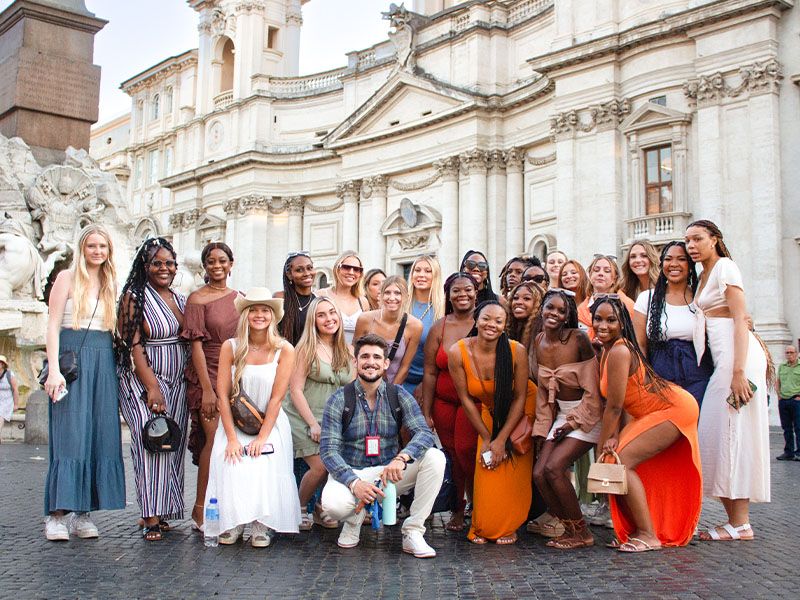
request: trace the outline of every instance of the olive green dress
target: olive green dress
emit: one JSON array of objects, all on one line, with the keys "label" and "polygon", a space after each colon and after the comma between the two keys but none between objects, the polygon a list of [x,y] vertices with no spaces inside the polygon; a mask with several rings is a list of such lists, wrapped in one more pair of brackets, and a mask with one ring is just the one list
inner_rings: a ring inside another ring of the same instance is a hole
[{"label": "olive green dress", "polygon": [[[317,420],[321,425],[324,409],[328,398],[338,389],[351,381],[355,375],[351,366],[334,373],[330,363],[319,359],[319,369],[313,367],[306,380],[303,390],[304,395],[312,412]],[[295,458],[299,458],[319,454],[319,444],[313,441],[309,435],[309,428],[292,401],[291,394],[287,394],[283,409],[289,418],[291,425],[294,453]]]}]

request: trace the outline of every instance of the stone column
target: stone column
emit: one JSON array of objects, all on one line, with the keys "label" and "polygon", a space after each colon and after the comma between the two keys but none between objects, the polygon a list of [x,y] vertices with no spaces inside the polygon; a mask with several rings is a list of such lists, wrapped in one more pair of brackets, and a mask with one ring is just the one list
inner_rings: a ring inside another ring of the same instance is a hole
[{"label": "stone column", "polygon": [[[235,257],[240,257],[233,272],[235,280],[230,283],[240,289],[246,289],[250,287],[268,285],[269,246],[273,243],[269,229],[269,197],[256,195],[249,195],[229,201],[224,206],[227,218],[226,237],[235,231],[235,237],[227,239],[232,244]],[[233,230],[228,225],[235,219]]]},{"label": "stone column", "polygon": [[724,216],[722,196],[722,190],[723,158],[721,132],[721,110],[719,106],[713,105],[697,109],[696,118],[698,140],[702,140],[702,151],[698,152],[697,163],[697,178],[698,186],[696,199],[693,203],[694,213],[698,218],[702,217],[716,222],[721,222]]},{"label": "stone column", "polygon": [[303,247],[303,214],[304,208],[302,196],[293,196],[283,198],[288,207],[288,251],[293,252],[305,250]]},{"label": "stone column", "polygon": [[266,286],[273,292],[282,287],[282,271],[284,262],[289,251],[289,220],[288,203],[282,198],[269,198],[269,210],[270,214],[268,230],[265,235],[269,241],[268,249]]},{"label": "stone column", "polygon": [[525,226],[523,175],[525,154],[524,150],[517,148],[511,148],[506,154],[506,208],[505,247],[504,251],[506,260],[523,253],[525,249],[524,242],[524,234]]},{"label": "stone column", "polygon": [[358,245],[359,239],[359,206],[358,204],[361,184],[360,180],[353,180],[337,185],[336,195],[344,201],[343,209],[342,231],[340,252],[351,250],[359,251]]},{"label": "stone column", "polygon": [[468,249],[475,249],[486,253],[488,244],[487,227],[487,177],[488,157],[486,151],[477,148],[463,154],[459,157],[468,174],[468,199],[466,203],[462,203],[459,213],[459,254],[463,256]]},{"label": "stone column", "polygon": [[[505,233],[507,225],[506,207],[507,195],[507,188],[506,157],[504,151],[497,149],[488,152],[487,201],[487,219],[488,239],[487,252],[492,274],[497,278],[507,258],[505,251]],[[496,281],[492,284],[499,287],[498,282]]]},{"label": "stone column", "polygon": [[556,196],[557,208],[556,235],[558,248],[569,256],[574,257],[581,261],[586,261],[591,255],[591,250],[587,251],[577,244],[576,227],[577,201],[575,191],[575,140],[570,136],[564,136],[556,139],[556,151],[558,159],[556,165]]},{"label": "stone column", "polygon": [[301,29],[303,22],[301,4],[300,0],[290,0],[287,7],[286,20],[283,48],[284,62],[284,71],[283,75],[287,77],[296,77],[299,73],[299,58]]},{"label": "stone column", "polygon": [[442,173],[441,210],[442,221],[441,232],[441,246],[438,253],[444,279],[458,268],[459,257],[458,253],[459,225],[459,177],[460,165],[458,157],[454,156],[435,162],[434,167]]},{"label": "stone column", "polygon": [[381,174],[364,180],[361,191],[364,198],[370,199],[372,204],[370,213],[371,221],[369,232],[370,236],[369,243],[364,247],[369,249],[369,261],[373,266],[386,270],[386,240],[380,228],[387,217],[388,179]]}]

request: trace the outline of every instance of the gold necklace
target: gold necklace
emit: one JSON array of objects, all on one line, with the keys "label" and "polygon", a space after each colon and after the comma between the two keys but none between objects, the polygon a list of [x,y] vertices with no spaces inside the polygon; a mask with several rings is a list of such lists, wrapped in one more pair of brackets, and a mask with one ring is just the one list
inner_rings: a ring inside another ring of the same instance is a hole
[{"label": "gold necklace", "polygon": [[223,290],[223,291],[228,289],[227,285],[224,285],[221,287],[213,285],[209,282],[210,283],[205,284],[209,287],[213,289],[219,290]]}]

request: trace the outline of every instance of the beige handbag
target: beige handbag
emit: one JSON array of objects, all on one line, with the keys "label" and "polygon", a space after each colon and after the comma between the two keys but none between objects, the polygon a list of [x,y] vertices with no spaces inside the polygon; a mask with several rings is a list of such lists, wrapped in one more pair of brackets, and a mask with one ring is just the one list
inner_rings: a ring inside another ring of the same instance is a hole
[{"label": "beige handbag", "polygon": [[591,493],[626,495],[628,491],[627,484],[626,467],[622,463],[617,453],[613,451],[610,453],[615,459],[617,463],[605,463],[601,461],[608,454],[604,451],[597,459],[595,463],[591,465],[589,470],[587,490]]}]

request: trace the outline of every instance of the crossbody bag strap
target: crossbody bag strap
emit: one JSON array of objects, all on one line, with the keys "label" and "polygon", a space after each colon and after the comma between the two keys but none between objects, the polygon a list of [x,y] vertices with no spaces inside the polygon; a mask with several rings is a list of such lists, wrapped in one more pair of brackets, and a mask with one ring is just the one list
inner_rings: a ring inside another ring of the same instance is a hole
[{"label": "crossbody bag strap", "polygon": [[93,320],[99,305],[99,295],[95,307],[93,311],[88,324],[86,330],[84,334],[77,354],[80,355]]},{"label": "crossbody bag strap", "polygon": [[391,362],[394,358],[401,342],[407,322],[408,317],[407,313],[404,313],[399,327],[395,338],[390,351],[387,357]]}]

